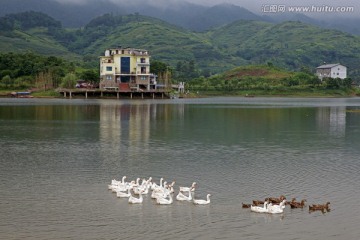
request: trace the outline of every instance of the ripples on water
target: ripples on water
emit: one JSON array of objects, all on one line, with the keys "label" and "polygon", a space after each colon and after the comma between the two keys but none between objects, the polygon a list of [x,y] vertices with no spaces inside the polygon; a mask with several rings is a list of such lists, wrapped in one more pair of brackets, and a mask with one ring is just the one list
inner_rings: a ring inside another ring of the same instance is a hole
[{"label": "ripples on water", "polygon": [[[296,101],[292,99],[273,99],[265,101],[261,99],[220,98],[216,99],[201,99],[170,102],[126,101],[121,104],[117,101],[74,101],[74,106],[62,101],[52,103],[41,101],[0,104],[0,147],[1,151],[0,172],[1,205],[0,210],[0,239],[144,239],[242,239],[356,239],[360,234],[358,227],[360,212],[355,206],[360,195],[358,150],[360,115],[346,112],[346,106],[356,107],[360,105],[357,99],[337,99]],[[159,206],[147,195],[142,205],[129,205],[126,199],[118,199],[115,194],[106,189],[112,178],[120,179],[127,174],[128,180],[152,176],[156,182],[162,177],[169,182],[176,180],[176,186],[198,182],[195,198],[205,198],[207,193],[212,193],[210,206],[200,206],[176,201],[171,206]],[[307,209],[286,209],[284,214],[277,215],[257,214],[241,208],[242,202],[250,204],[252,200],[282,195],[299,199],[306,198],[309,203],[324,203],[330,200],[332,212],[324,214],[317,212],[309,214]]]}]

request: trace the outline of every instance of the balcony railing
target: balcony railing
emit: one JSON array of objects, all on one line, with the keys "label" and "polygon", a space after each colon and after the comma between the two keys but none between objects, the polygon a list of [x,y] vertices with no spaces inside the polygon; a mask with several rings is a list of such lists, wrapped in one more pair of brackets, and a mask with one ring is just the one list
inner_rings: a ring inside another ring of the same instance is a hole
[{"label": "balcony railing", "polygon": [[149,84],[149,80],[148,79],[144,80],[138,79],[136,80],[136,84],[145,84],[143,85]]}]

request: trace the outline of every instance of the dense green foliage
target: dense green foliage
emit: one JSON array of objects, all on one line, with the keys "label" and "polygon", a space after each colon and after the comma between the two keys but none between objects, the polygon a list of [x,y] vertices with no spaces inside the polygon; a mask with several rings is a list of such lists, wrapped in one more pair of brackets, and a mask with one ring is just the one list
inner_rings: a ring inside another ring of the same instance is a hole
[{"label": "dense green foliage", "polygon": [[73,73],[70,73],[66,74],[63,78],[62,83],[61,81],[60,87],[65,88],[74,88],[74,87],[76,84],[77,76]]},{"label": "dense green foliage", "polygon": [[[175,71],[173,77],[184,81],[200,76],[210,76],[233,68],[237,66],[253,64],[264,64],[270,61],[277,65],[289,70],[298,71],[305,66],[313,71],[316,67],[324,62],[335,63],[339,62],[348,67],[349,76],[356,80],[360,72],[358,68],[360,64],[360,38],[352,35],[333,30],[328,30],[297,22],[287,22],[279,24],[274,24],[256,21],[240,21],[202,33],[197,33],[176,27],[160,20],[135,14],[124,16],[105,14],[89,22],[85,28],[72,30],[58,27],[55,23],[44,30],[42,24],[31,24],[37,28],[26,29],[18,29],[0,37],[0,51],[20,51],[20,49],[31,49],[40,54],[62,56],[68,59],[73,59],[77,56],[87,68],[98,68],[98,56],[102,55],[105,49],[112,47],[121,46],[147,49],[151,52],[153,59],[167,63]],[[36,19],[40,16],[33,13],[29,15]]]},{"label": "dense green foliage", "polygon": [[46,57],[29,52],[24,54],[6,53],[0,54],[0,88],[5,89],[20,89],[36,87],[42,87],[46,86],[50,88],[58,87],[66,73],[75,71],[74,64],[68,62],[60,58],[52,56]]},{"label": "dense green foliage", "polygon": [[[28,13],[9,15],[0,19],[0,23],[11,26],[8,31],[0,32],[0,46],[1,58],[5,59],[0,67],[0,79],[3,87],[10,87],[8,83],[26,82],[28,86],[31,82],[45,81],[47,86],[58,86],[65,75],[78,67],[77,78],[94,82],[98,81],[98,56],[103,55],[105,49],[120,46],[148,49],[152,56],[152,72],[158,75],[170,76],[176,81],[186,81],[192,89],[225,90],[231,91],[253,89],[285,89],[318,88],[337,89],[350,87],[349,81],[330,80],[321,82],[313,75],[315,68],[324,62],[340,63],[348,67],[348,76],[358,81],[360,61],[360,38],[338,31],[322,29],[298,22],[288,22],[276,24],[254,21],[240,21],[202,33],[191,32],[154,18],[133,14],[125,16],[106,14],[92,20],[83,29],[65,29],[56,21],[41,13],[29,12]],[[277,77],[272,78],[267,75],[252,75],[239,77],[236,69],[228,71],[239,66],[267,64],[267,71]],[[274,65],[286,69],[276,73]],[[16,61],[12,66],[11,55]],[[27,53],[24,49],[38,53]],[[235,77],[229,77],[233,71]],[[71,60],[72,64],[62,59]],[[43,79],[53,79],[48,82]]]},{"label": "dense green foliage", "polygon": [[11,31],[16,29],[27,30],[36,27],[59,28],[61,28],[61,22],[55,20],[47,15],[43,13],[30,11],[30,12],[19,13],[15,14],[10,14],[4,17],[0,17],[0,29],[4,31]]},{"label": "dense green foliage", "polygon": [[276,67],[269,63],[268,65],[250,66],[239,67],[218,75],[207,78],[203,77],[193,79],[187,83],[187,89],[191,91],[212,92],[220,92],[226,94],[259,94],[275,94],[279,95],[284,94],[289,94],[297,92],[305,92],[310,93],[314,91],[318,93],[322,91],[335,90],[341,90],[344,92],[349,92],[352,86],[351,87],[352,80],[348,78],[343,80],[328,78],[321,81],[313,74],[306,71],[298,72],[292,72]]}]

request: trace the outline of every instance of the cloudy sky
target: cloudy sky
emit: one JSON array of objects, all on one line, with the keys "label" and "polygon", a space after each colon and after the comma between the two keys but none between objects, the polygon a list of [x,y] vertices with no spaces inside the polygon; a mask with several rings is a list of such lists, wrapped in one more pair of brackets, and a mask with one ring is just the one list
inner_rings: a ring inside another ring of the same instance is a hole
[{"label": "cloudy sky", "polygon": [[[270,6],[275,6],[275,9],[280,6],[284,7],[282,11],[289,12],[291,7],[318,7],[316,11],[320,11],[324,15],[332,15],[334,10],[331,11],[331,7],[335,8],[338,7],[352,7],[352,10],[347,10],[344,8],[337,10],[340,11],[346,11],[340,13],[343,15],[347,14],[360,16],[360,0],[109,0],[116,3],[120,2],[128,4],[138,4],[145,1],[154,5],[164,6],[169,5],[176,5],[180,4],[185,1],[198,4],[210,6],[222,3],[229,3],[240,6],[244,7],[256,13],[266,12],[272,9],[273,13],[275,13],[274,8],[270,8]],[[56,1],[63,2],[82,3],[91,0],[58,0]],[[322,11],[320,7],[324,7]]]}]

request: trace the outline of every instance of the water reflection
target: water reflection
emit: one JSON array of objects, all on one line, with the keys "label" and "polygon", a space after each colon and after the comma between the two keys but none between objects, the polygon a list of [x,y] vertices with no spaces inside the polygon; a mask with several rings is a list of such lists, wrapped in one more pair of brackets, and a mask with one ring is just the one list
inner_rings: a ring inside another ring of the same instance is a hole
[{"label": "water reflection", "polygon": [[121,123],[120,119],[121,117],[116,110],[116,106],[102,104],[104,105],[100,105],[99,112],[100,112],[99,127],[99,132],[100,150],[104,160],[111,162],[114,161],[114,156],[122,154],[121,147]]},{"label": "water reflection", "polygon": [[251,213],[251,215],[250,216],[254,223],[269,223],[273,221],[280,221],[284,220],[285,216],[285,214],[273,214],[255,213]]},{"label": "water reflection", "polygon": [[330,135],[340,137],[344,136],[346,131],[346,107],[330,107],[328,108],[318,108],[316,114],[317,118],[317,122],[318,128],[325,132],[328,132]]},{"label": "water reflection", "polygon": [[[219,105],[214,99],[163,101],[61,101],[51,105],[48,100],[38,103],[23,105],[0,104],[0,174],[1,204],[5,206],[0,208],[1,227],[0,239],[95,239],[142,238],[162,240],[171,237],[183,239],[305,239],[315,238],[320,240],[355,239],[359,234],[358,223],[359,209],[355,207],[360,196],[359,153],[360,113],[345,110],[355,108],[355,101],[351,100],[352,107],[346,106],[346,101],[330,100],[331,104],[323,100],[319,105],[312,100],[296,101],[292,99],[249,99],[234,98],[228,103],[224,98]],[[132,205],[107,190],[107,185],[113,178],[120,179],[124,174],[130,179],[152,176],[157,183],[162,176],[169,181],[176,180],[176,186],[191,184],[195,179],[199,186],[195,193],[198,198],[204,198],[208,192],[212,194],[211,205],[203,206],[176,202],[169,206],[159,206],[147,195],[142,205]],[[289,197],[306,198],[309,204],[330,201],[334,210],[324,214],[286,208],[281,215],[257,214],[241,208],[241,202],[249,202],[253,199],[281,195]]]}]

